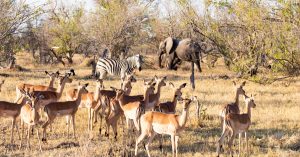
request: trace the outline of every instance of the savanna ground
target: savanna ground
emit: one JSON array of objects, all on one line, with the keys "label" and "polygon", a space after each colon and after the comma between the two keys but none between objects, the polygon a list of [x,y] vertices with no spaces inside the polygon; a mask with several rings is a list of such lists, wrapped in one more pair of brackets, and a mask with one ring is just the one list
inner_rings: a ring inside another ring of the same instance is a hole
[{"label": "savanna ground", "polygon": [[[252,110],[252,124],[250,130],[250,137],[249,142],[251,156],[300,156],[300,111],[299,78],[295,78],[294,81],[287,86],[286,80],[276,82],[271,85],[261,85],[254,83],[248,81],[244,89],[249,96],[251,93],[256,94],[255,100],[257,107]],[[127,154],[133,153],[134,147],[126,147],[127,143],[134,142],[137,135],[133,135],[133,140],[129,136],[123,134],[123,126],[119,125],[118,130],[119,134],[118,141],[114,141],[112,137],[108,139],[104,136],[104,132],[99,136],[99,123],[95,124],[92,140],[87,131],[87,109],[79,109],[76,115],[76,125],[77,139],[67,139],[67,131],[64,117],[55,120],[52,133],[48,131],[48,144],[42,144],[43,152],[39,152],[36,134],[31,139],[31,150],[13,148],[9,147],[10,123],[10,119],[1,118],[0,127],[0,150],[1,156],[107,156],[122,156],[125,148]],[[214,79],[204,76],[213,76],[225,74],[231,75],[220,63],[215,69],[208,69],[203,65],[203,74],[196,73],[196,89],[193,93],[190,86],[186,87],[183,91],[185,96],[196,95],[199,99],[203,110],[201,118],[200,127],[197,123],[195,116],[195,111],[196,105],[192,105],[188,122],[186,126],[186,130],[181,134],[179,141],[179,156],[216,156],[216,142],[221,135],[220,122],[218,116],[220,109],[224,104],[234,101],[234,96],[232,80]],[[54,66],[47,66],[33,65],[30,56],[22,53],[17,56],[17,64],[31,70],[27,72],[1,71],[0,72],[10,75],[5,78],[0,75],[1,79],[7,79],[0,94],[0,100],[10,101],[14,101],[15,95],[15,85],[22,82],[37,84],[48,84],[48,77],[44,75],[44,71],[68,70],[68,67]],[[143,94],[142,81],[143,78],[149,78],[155,75],[160,76],[168,76],[168,81],[174,82],[175,86],[188,81],[190,72],[181,70],[177,71],[172,71],[147,69],[137,73],[138,82],[134,84],[132,94]],[[95,85],[95,81],[87,78],[91,71],[89,67],[85,67],[80,65],[83,61],[83,57],[76,57],[75,63],[72,67],[76,70],[76,75],[72,84],[67,84],[66,89],[74,87],[78,81],[90,83],[89,90],[93,92]],[[164,152],[159,151],[158,137],[156,137],[150,148],[150,153],[154,156],[171,156],[171,143],[168,136],[164,136]],[[173,95],[169,86],[162,89],[161,101],[171,100]],[[105,88],[112,86],[119,87],[119,78],[104,81]],[[145,150],[141,144],[139,148],[139,156],[146,156]],[[240,99],[240,107],[245,111],[244,99]],[[178,104],[178,114],[181,113],[182,105]],[[19,145],[19,139],[15,135],[15,143]]]}]

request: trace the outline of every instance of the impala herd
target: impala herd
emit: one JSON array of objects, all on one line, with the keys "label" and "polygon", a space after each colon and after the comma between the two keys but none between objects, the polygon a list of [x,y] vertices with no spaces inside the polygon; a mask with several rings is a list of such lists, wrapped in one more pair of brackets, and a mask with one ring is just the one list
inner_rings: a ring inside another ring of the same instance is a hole
[{"label": "impala herd", "polygon": [[[106,125],[105,134],[108,138],[111,126],[113,130],[115,140],[117,140],[117,130],[118,120],[125,116],[128,131],[137,130],[141,134],[136,138],[135,155],[138,155],[138,144],[146,137],[148,137],[145,147],[148,155],[150,157],[149,146],[157,133],[161,135],[166,134],[171,136],[172,150],[173,156],[177,156],[179,135],[186,127],[189,113],[189,109],[193,101],[197,101],[197,97],[183,98],[182,89],[186,87],[186,82],[177,87],[172,83],[166,81],[168,77],[154,77],[149,81],[144,81],[144,95],[131,95],[132,87],[132,83],[137,82],[136,78],[132,75],[128,75],[125,80],[121,84],[121,88],[110,87],[112,89],[105,89],[103,80],[98,79],[93,93],[86,90],[87,84],[78,84],[77,88],[67,90],[66,95],[66,101],[61,100],[65,86],[73,82],[72,77],[76,72],[72,69],[63,75],[58,71],[54,73],[44,72],[50,79],[49,86],[26,84],[22,83],[16,86],[16,99],[14,103],[4,101],[0,101],[0,117],[12,118],[12,124],[10,142],[13,143],[14,131],[15,127],[19,136],[19,129],[16,120],[19,116],[21,120],[21,136],[20,149],[22,145],[24,123],[28,125],[27,136],[27,148],[30,148],[30,130],[36,127],[42,126],[42,139],[40,140],[38,128],[36,130],[39,142],[40,149],[42,149],[40,141],[47,143],[47,129],[49,125],[52,130],[51,125],[57,117],[66,117],[67,130],[68,132],[67,136],[69,137],[69,126],[72,122],[73,137],[76,138],[75,117],[78,108],[87,108],[88,114],[87,130],[92,131],[94,123],[98,120],[97,116],[100,116],[100,135],[101,131],[102,120],[105,119]],[[219,157],[226,134],[230,136],[228,144],[231,156],[233,155],[232,146],[234,138],[239,133],[239,152],[240,154],[241,133],[245,133],[247,152],[248,155],[248,144],[247,131],[251,123],[251,109],[256,106],[253,96],[248,97],[243,88],[247,82],[240,84],[233,82],[235,89],[235,102],[225,105],[221,110],[220,115],[222,130],[222,134],[217,143],[217,154]],[[172,101],[160,102],[161,90],[165,86],[169,86],[174,90],[172,91],[173,96]],[[240,96],[243,96],[247,109],[246,113],[240,114],[239,101]],[[180,115],[176,114],[176,107],[178,102],[183,103],[183,108]],[[58,80],[58,87],[54,89],[54,82]],[[0,93],[2,84],[3,86],[4,81],[0,81]],[[46,120],[42,122],[43,115]],[[157,91],[154,90],[157,85]]]}]

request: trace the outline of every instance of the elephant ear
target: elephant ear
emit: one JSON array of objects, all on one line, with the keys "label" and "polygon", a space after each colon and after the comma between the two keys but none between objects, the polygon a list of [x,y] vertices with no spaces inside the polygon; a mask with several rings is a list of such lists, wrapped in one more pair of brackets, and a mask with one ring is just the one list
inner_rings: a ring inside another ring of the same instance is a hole
[{"label": "elephant ear", "polygon": [[166,45],[165,44],[166,48],[166,53],[169,54],[171,53],[171,49],[172,49],[174,42],[173,44],[173,39],[171,37],[167,37],[169,38],[166,38],[164,42]]}]

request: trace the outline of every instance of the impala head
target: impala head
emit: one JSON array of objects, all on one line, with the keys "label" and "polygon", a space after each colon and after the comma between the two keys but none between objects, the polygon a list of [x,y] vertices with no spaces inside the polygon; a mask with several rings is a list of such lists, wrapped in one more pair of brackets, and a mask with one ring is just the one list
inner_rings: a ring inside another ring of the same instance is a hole
[{"label": "impala head", "polygon": [[136,82],[137,81],[135,77],[134,78],[134,74],[131,74],[126,76],[126,80],[130,82]]},{"label": "impala head", "polygon": [[245,97],[244,95],[246,105],[252,108],[255,108],[256,107],[256,103],[254,101],[254,97],[251,93],[251,96],[249,97],[245,95]]},{"label": "impala head", "polygon": [[77,88],[79,93],[83,93],[88,92],[86,88],[88,87],[89,83],[83,84],[82,85],[79,81]]},{"label": "impala head", "polygon": [[178,101],[182,100],[182,91],[181,91],[185,86],[186,88],[186,83],[181,84],[178,88],[175,87],[173,83],[169,82],[169,86],[171,86],[172,87],[174,91],[174,95],[175,97]]},{"label": "impala head", "polygon": [[[153,86],[154,89],[153,92],[148,93],[150,94],[154,94],[155,88],[153,85],[154,78],[148,81],[143,80],[144,82],[144,91],[148,90],[147,89],[147,87]],[[156,84],[156,83],[155,82],[155,84]]]},{"label": "impala head", "polygon": [[104,79],[97,79],[96,84],[97,87],[101,89],[104,89],[103,80]]},{"label": "impala head", "polygon": [[67,74],[66,74],[63,76],[59,76],[59,84],[61,85],[65,83],[72,83],[73,80],[70,78],[68,78],[72,75],[69,73]]},{"label": "impala head", "polygon": [[1,93],[1,88],[5,81],[6,80],[2,80],[0,83],[0,91]]},{"label": "impala head", "polygon": [[233,83],[235,90],[238,95],[245,95],[245,92],[243,88],[245,86],[246,82],[247,81],[242,82],[242,84],[237,84],[234,80]]},{"label": "impala head", "polygon": [[155,89],[156,82],[149,84],[145,84],[144,82],[144,85],[145,93],[152,94],[154,93]]},{"label": "impala head", "polygon": [[125,93],[125,91],[121,89],[118,89],[114,87],[109,87],[116,92],[116,97],[115,97],[118,101]]},{"label": "impala head", "polygon": [[189,109],[190,105],[193,100],[192,99],[184,98],[183,97],[182,101],[184,104],[184,110],[185,110]]},{"label": "impala head", "polygon": [[165,81],[167,78],[167,76],[165,76],[161,78],[158,78],[155,74],[154,78],[156,82],[158,85],[159,86],[166,86],[166,82]]},{"label": "impala head", "polygon": [[73,76],[75,76],[75,72],[74,69],[70,69],[70,70],[66,72],[66,75]]}]

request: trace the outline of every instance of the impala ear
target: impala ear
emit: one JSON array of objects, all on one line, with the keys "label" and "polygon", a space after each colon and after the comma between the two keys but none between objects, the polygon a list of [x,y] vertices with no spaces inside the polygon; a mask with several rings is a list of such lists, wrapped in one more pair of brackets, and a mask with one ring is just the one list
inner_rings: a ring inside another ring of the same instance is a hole
[{"label": "impala ear", "polygon": [[48,75],[49,74],[48,71],[44,71],[46,72],[44,73]]},{"label": "impala ear", "polygon": [[157,80],[158,80],[158,78],[155,74],[154,79]]},{"label": "impala ear", "polygon": [[167,76],[164,76],[163,79],[166,80],[167,78]]},{"label": "impala ear", "polygon": [[235,86],[236,86],[236,82],[234,81],[232,81],[234,85]]},{"label": "impala ear", "polygon": [[74,69],[70,69],[70,74],[71,72],[74,77],[76,75]]},{"label": "impala ear", "polygon": [[60,75],[59,71],[57,71],[56,74],[59,75]]},{"label": "impala ear", "polygon": [[175,88],[174,84],[171,82],[169,82],[169,86],[172,86],[170,87]]},{"label": "impala ear", "polygon": [[182,83],[184,84],[180,85],[180,89],[184,88],[185,86],[186,88],[187,83]]},{"label": "impala ear", "polygon": [[243,81],[241,85],[242,87],[245,86],[246,82],[247,81],[245,81],[244,82]]},{"label": "impala ear", "polygon": [[155,86],[156,84],[156,82],[152,83],[152,86]]},{"label": "impala ear", "polygon": [[88,87],[89,83],[87,83],[83,86]]}]

